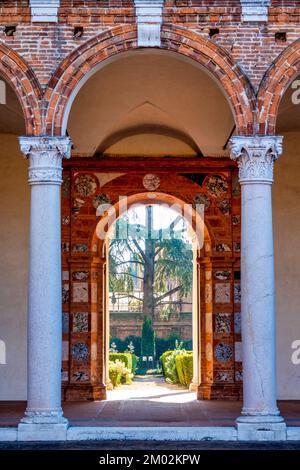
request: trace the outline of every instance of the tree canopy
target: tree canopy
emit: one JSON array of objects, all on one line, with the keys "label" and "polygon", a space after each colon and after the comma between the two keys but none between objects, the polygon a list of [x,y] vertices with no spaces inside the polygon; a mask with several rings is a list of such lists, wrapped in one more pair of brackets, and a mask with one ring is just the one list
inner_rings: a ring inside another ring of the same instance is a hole
[{"label": "tree canopy", "polygon": [[[177,293],[177,298],[181,299],[187,296],[192,287],[192,265],[193,259],[191,243],[186,235],[186,227],[182,216],[176,216],[166,228],[154,229],[153,206],[145,206],[145,224],[140,223],[136,220],[132,220],[126,215],[120,218],[116,223],[115,236],[110,242],[109,259],[109,276],[110,290],[116,299],[127,297],[138,304],[146,317],[153,318],[155,311],[159,309],[162,316],[170,303],[170,296]],[[141,280],[143,287],[143,294],[141,299],[135,295],[135,287],[137,280]]]}]

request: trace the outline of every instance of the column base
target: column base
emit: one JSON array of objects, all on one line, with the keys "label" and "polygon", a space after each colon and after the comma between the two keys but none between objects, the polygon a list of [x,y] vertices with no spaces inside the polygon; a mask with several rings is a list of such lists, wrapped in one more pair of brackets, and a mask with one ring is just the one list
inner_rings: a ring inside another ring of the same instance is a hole
[{"label": "column base", "polygon": [[104,384],[93,385],[89,384],[69,384],[62,387],[62,393],[63,401],[69,402],[80,401],[91,401],[106,400],[107,396],[106,391],[106,385]]},{"label": "column base", "polygon": [[30,424],[21,422],[18,426],[18,440],[21,441],[65,441],[67,437],[68,424],[66,419],[66,423],[59,423],[55,424],[45,423],[36,423]]},{"label": "column base", "polygon": [[245,441],[285,441],[287,438],[286,424],[281,416],[267,415],[258,415],[254,416],[242,416],[237,419],[236,424],[237,424],[238,440]]},{"label": "column base", "polygon": [[198,389],[199,385],[198,383],[191,382],[189,386],[189,391],[196,392],[198,393]]},{"label": "column base", "polygon": [[220,400],[237,401],[242,399],[242,384],[203,384],[198,386],[197,393],[197,400]]}]

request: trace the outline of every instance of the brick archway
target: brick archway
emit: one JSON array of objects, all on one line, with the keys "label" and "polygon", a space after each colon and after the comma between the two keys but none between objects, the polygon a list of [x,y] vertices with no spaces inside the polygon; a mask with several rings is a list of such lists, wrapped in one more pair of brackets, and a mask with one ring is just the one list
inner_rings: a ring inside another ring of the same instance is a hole
[{"label": "brick archway", "polygon": [[300,73],[300,39],[298,39],[283,51],[272,64],[265,75],[261,83],[258,94],[258,122],[259,134],[264,135],[273,135],[276,131],[276,121],[281,100],[285,92],[291,83]]},{"label": "brick archway", "polygon": [[[192,390],[198,393],[201,399],[204,395],[202,391],[203,385],[210,390],[211,386],[207,383],[207,377],[213,373],[212,363],[201,353],[212,339],[207,335],[205,325],[212,322],[212,306],[207,297],[207,292],[212,286],[212,268],[211,264],[212,248],[212,234],[202,218],[205,214],[200,214],[186,202],[184,198],[180,198],[169,193],[155,192],[155,198],[149,196],[147,192],[142,192],[128,195],[125,207],[123,202],[117,202],[111,206],[111,210],[106,211],[106,206],[103,207],[104,212],[103,216],[97,219],[91,239],[90,251],[98,255],[91,259],[91,272],[95,273],[97,281],[97,307],[91,312],[91,316],[101,313],[101,322],[94,320],[94,324],[103,325],[98,327],[97,332],[94,336],[94,351],[98,351],[98,361],[91,365],[101,379],[100,391],[103,383],[109,389],[110,382],[108,370],[110,325],[110,315],[108,303],[108,275],[109,229],[116,221],[120,217],[137,205],[165,205],[184,217],[191,230],[191,235],[193,239],[193,280],[195,291],[193,295],[192,319],[194,363],[193,367],[194,371]],[[102,389],[103,398],[106,398],[106,391]]]},{"label": "brick archway", "polygon": [[[135,24],[134,25],[118,26],[101,33],[71,53],[60,65],[50,81],[45,94],[45,100],[49,103],[46,118],[46,133],[52,135],[62,135],[65,131],[65,124],[72,101],[81,87],[80,82],[84,84],[86,77],[91,75],[102,62],[120,53],[137,49],[137,32]],[[232,110],[238,134],[243,135],[253,135],[256,104],[255,93],[249,80],[245,74],[235,62],[227,51],[211,41],[202,37],[197,33],[178,26],[166,25],[162,29],[162,38],[161,50],[171,51],[182,55],[195,61],[212,75],[223,90]]]},{"label": "brick archway", "polygon": [[27,63],[14,51],[3,44],[0,44],[0,75],[9,83],[16,94],[21,104],[24,116],[26,132],[27,135],[38,135],[42,133],[42,128],[40,106],[40,100],[42,96],[40,85],[34,73]]}]

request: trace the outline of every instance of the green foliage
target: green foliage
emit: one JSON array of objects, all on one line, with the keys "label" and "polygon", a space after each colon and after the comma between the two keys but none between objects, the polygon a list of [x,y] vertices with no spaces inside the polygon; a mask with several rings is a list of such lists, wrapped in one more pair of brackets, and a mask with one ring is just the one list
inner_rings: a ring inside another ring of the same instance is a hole
[{"label": "green foliage", "polygon": [[126,337],[124,343],[125,341],[126,345],[130,344],[131,341],[134,347],[134,351],[135,355],[139,357],[141,354],[141,337],[139,336],[130,335]]},{"label": "green foliage", "polygon": [[175,349],[176,340],[177,341],[179,341],[180,336],[178,332],[173,332],[166,338],[161,338],[157,337],[155,338],[156,344],[156,353],[157,357],[159,357],[166,351]]},{"label": "green foliage", "polygon": [[176,367],[179,383],[184,386],[189,387],[190,383],[192,382],[193,376],[193,353],[189,352],[185,354],[181,355],[177,355],[175,359]]},{"label": "green foliage", "polygon": [[141,349],[141,355],[144,356],[153,356],[154,358],[155,352],[155,334],[152,326],[152,322],[150,318],[145,318],[143,324],[142,328]]},{"label": "green foliage", "polygon": [[193,353],[191,352],[184,356],[183,365],[183,369],[186,385],[189,386],[193,379]]},{"label": "green foliage", "polygon": [[187,350],[192,351],[193,347],[193,341],[191,340],[184,340],[183,343],[183,349]]},{"label": "green foliage", "polygon": [[168,350],[163,353],[160,358],[160,361],[162,365],[162,370],[165,377],[166,378],[167,378],[167,374],[166,363],[167,358],[172,354],[173,354],[173,350]]},{"label": "green foliage", "polygon": [[134,354],[135,349],[133,344],[132,341],[130,341],[125,352],[127,352],[133,354]]},{"label": "green foliage", "polygon": [[183,349],[182,348],[183,344],[178,342],[176,342],[176,346],[172,353],[168,355],[165,361],[165,370],[166,372],[165,377],[167,382],[175,384],[179,381],[177,372],[176,367],[176,356],[180,355],[185,354],[185,350]]},{"label": "green foliage", "polygon": [[137,359],[138,359],[136,355],[134,354],[132,354],[132,373],[135,374],[136,374],[137,368]]},{"label": "green foliage", "polygon": [[179,238],[171,238],[160,241],[160,248],[161,252],[156,262],[155,290],[163,293],[168,291],[168,281],[171,279],[176,279],[180,281],[180,288],[178,291],[181,298],[187,295],[191,291],[192,279],[193,253],[192,255],[191,246],[183,240]]},{"label": "green foliage", "polygon": [[175,349],[164,352],[160,358],[163,373],[167,382],[175,384],[175,383],[179,383],[187,387],[189,386],[193,378],[193,352],[183,349],[183,343],[178,343],[177,341]]},{"label": "green foliage", "polygon": [[[117,352],[123,353],[124,352],[128,352],[128,345],[129,345],[131,341],[134,347],[134,353],[138,356],[142,355],[141,354],[141,337],[139,336],[130,335],[125,338],[125,340],[121,340],[120,338],[115,337],[111,337],[110,340],[110,350],[113,343],[117,344],[116,345]],[[113,352],[115,351],[110,351]]]},{"label": "green foliage", "polygon": [[183,369],[183,358],[186,356],[182,355],[177,355],[175,358],[175,364],[178,380],[178,381],[180,384],[185,386],[186,385],[185,380]]},{"label": "green foliage", "polygon": [[113,352],[124,352],[125,348],[124,341],[116,337],[111,337],[110,340],[110,351]]},{"label": "green foliage", "polygon": [[[152,312],[158,305],[163,319],[169,318],[172,307],[164,301],[172,294],[178,293],[180,299],[191,292],[192,283],[193,259],[191,244],[187,242],[185,231],[180,225],[182,221],[182,217],[176,217],[166,229],[153,229],[153,223],[152,206],[147,206],[146,210],[148,223],[144,225],[138,222],[138,215],[133,213],[135,220],[130,219],[127,213],[116,222],[116,237],[110,242],[109,255],[109,284],[110,292],[113,292],[116,298],[123,298],[134,299],[137,304],[141,306],[142,310],[147,314],[145,307],[143,298],[139,299],[133,294],[137,279],[144,280],[144,297],[150,298],[145,295],[146,289],[152,296]],[[148,285],[145,281],[154,267],[154,281]],[[149,241],[149,234],[151,234],[152,250],[147,252],[147,241]]]},{"label": "green foliage", "polygon": [[[116,352],[122,353],[124,352],[128,352],[128,345],[132,342],[134,349],[134,354],[139,357],[141,356],[141,336],[129,335],[123,340],[116,337],[110,337],[110,349],[113,343],[117,344],[116,345]],[[175,345],[176,341],[180,341],[180,335],[176,332],[172,332],[167,338],[163,338],[155,336],[155,349],[156,357],[159,358],[166,351],[175,349]],[[183,343],[183,349],[192,350],[192,340],[184,340]]]},{"label": "green foliage", "polygon": [[109,356],[109,361],[113,362],[120,361],[124,363],[125,367],[129,369],[131,373],[133,370],[133,355],[129,353],[110,353]]},{"label": "green foliage", "polygon": [[126,367],[124,362],[123,362],[118,359],[114,360],[116,361],[109,361],[109,377],[114,388],[120,385],[121,383],[126,384],[131,384],[133,376],[133,375],[130,369]]}]

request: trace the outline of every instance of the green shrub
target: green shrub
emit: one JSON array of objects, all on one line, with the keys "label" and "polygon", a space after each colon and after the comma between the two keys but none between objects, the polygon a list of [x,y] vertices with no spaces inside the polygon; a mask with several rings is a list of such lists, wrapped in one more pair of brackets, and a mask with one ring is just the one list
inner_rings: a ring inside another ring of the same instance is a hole
[{"label": "green shrub", "polygon": [[193,344],[192,340],[184,340],[183,343],[183,348],[188,351],[188,350],[192,350],[193,348]]},{"label": "green shrub", "polygon": [[155,356],[155,333],[152,326],[152,322],[150,318],[145,318],[143,324],[142,328],[141,349],[141,355],[146,356]]},{"label": "green shrub", "polygon": [[131,341],[134,347],[134,353],[137,355],[135,356],[140,356],[141,354],[141,338],[140,336],[130,335],[125,338],[124,342],[127,346],[127,348]]},{"label": "green shrub", "polygon": [[[173,332],[166,338],[159,337],[155,337],[156,357],[160,357],[165,352],[169,350],[174,350],[176,347],[176,341],[180,343],[180,337],[179,333]],[[184,340],[182,341],[183,345],[183,349],[190,350],[192,349],[192,340]],[[137,352],[136,353],[138,356]]]},{"label": "green shrub", "polygon": [[116,345],[116,351],[120,353],[125,351],[127,345],[126,342],[116,337],[110,337],[110,343],[109,341],[110,346],[110,348],[113,343]]},{"label": "green shrub", "polygon": [[126,384],[131,384],[133,376],[133,375],[130,370],[126,367],[125,366],[124,362],[121,361],[117,359],[113,362],[114,361],[109,361],[109,377],[114,388],[120,385],[121,383]]},{"label": "green shrub", "polygon": [[118,360],[124,363],[126,368],[128,368],[132,373],[133,367],[133,358],[132,354],[128,353],[110,353],[109,356],[109,361],[114,362]]},{"label": "green shrub", "polygon": [[178,380],[181,385],[186,386],[184,373],[183,370],[183,361],[185,356],[183,355],[177,355],[175,358],[176,370],[178,378]]},{"label": "green shrub", "polygon": [[192,353],[188,353],[184,356],[183,357],[182,366],[183,364],[183,372],[185,380],[186,385],[188,388],[193,379],[193,353],[191,352]]},{"label": "green shrub", "polygon": [[169,350],[167,351],[166,351],[161,355],[160,360],[162,366],[162,370],[165,377],[166,377],[166,359],[167,359],[169,355],[173,353],[173,350]]},{"label": "green shrub", "polygon": [[181,348],[183,344],[182,341],[180,344],[177,340],[175,344],[175,349],[168,354],[165,354],[165,356],[163,359],[163,364],[164,362],[163,369],[165,378],[167,382],[175,384],[179,381],[177,372],[176,367],[176,356],[179,355],[185,354],[185,350]]},{"label": "green shrub", "polygon": [[136,355],[134,354],[132,354],[132,373],[135,374],[136,374],[137,366],[137,359],[138,359]]},{"label": "green shrub", "polygon": [[111,383],[114,388],[121,384],[121,374],[120,369],[118,366],[117,362],[111,362],[110,360],[109,365],[109,376]]},{"label": "green shrub", "polygon": [[193,377],[193,354],[189,352],[186,353],[182,355],[177,355],[175,359],[176,365],[176,369],[179,382],[182,385],[188,387],[192,381]]},{"label": "green shrub", "polygon": [[109,353],[109,361],[115,362],[117,360],[124,362],[126,368],[127,367],[134,374],[136,373],[137,365],[137,356],[133,354],[129,353]]},{"label": "green shrub", "polygon": [[170,350],[163,353],[160,359],[162,366],[162,370],[165,377],[166,381],[173,384],[178,383],[188,387],[192,380],[193,376],[193,355],[192,351],[186,351],[183,347],[183,343],[176,342],[174,350]]}]

